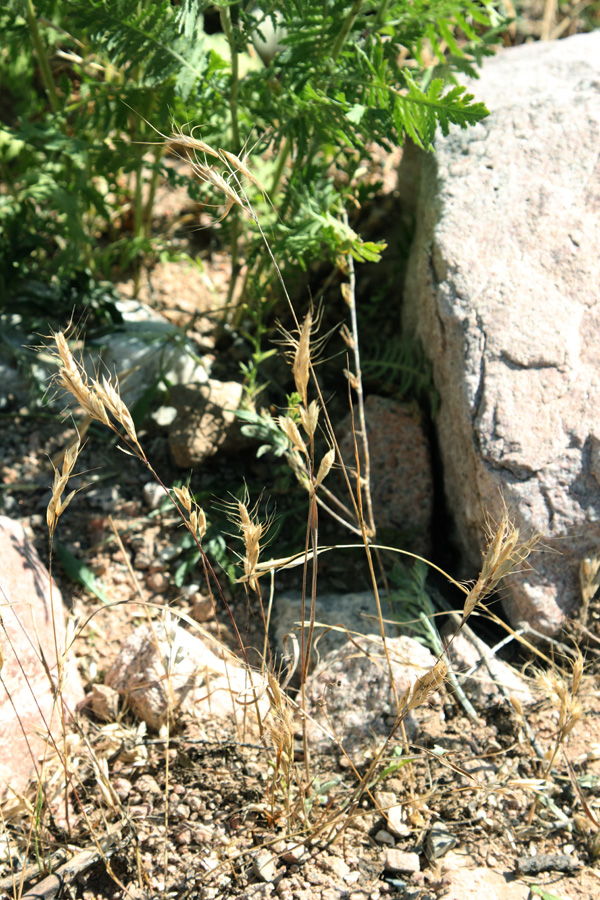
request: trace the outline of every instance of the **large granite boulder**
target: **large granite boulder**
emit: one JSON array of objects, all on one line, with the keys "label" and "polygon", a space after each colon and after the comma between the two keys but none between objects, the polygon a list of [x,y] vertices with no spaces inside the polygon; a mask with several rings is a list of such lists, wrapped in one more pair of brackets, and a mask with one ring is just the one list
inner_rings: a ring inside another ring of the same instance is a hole
[{"label": "large granite boulder", "polygon": [[[524,531],[538,530],[547,536],[546,551],[536,555],[531,569],[516,574],[503,601],[513,624],[524,620],[543,632],[554,633],[579,603],[578,563],[600,545],[600,232],[600,99],[600,32],[506,50],[485,64],[480,80],[468,86],[490,108],[491,116],[466,132],[457,128],[436,139],[434,154],[417,153],[420,178],[416,210],[416,232],[405,290],[405,326],[418,335],[431,359],[442,404],[436,421],[448,509],[453,517],[467,575],[472,575],[480,562],[486,512],[498,516],[502,496]],[[407,152],[406,171],[400,170],[400,186],[409,198],[415,163],[415,151]]]},{"label": "large granite boulder", "polygon": [[[8,784],[14,791],[23,791],[31,777],[40,773],[45,751],[49,745],[40,735],[51,735],[58,741],[61,734],[63,721],[68,720],[83,697],[83,689],[77,671],[65,650],[65,613],[60,592],[56,585],[50,586],[49,574],[19,522],[0,515],[0,613],[2,624],[0,631],[1,654],[0,715],[0,801],[6,793]],[[53,688],[59,684],[59,672],[62,672],[61,694],[55,698]],[[56,648],[61,662],[58,666]]]}]

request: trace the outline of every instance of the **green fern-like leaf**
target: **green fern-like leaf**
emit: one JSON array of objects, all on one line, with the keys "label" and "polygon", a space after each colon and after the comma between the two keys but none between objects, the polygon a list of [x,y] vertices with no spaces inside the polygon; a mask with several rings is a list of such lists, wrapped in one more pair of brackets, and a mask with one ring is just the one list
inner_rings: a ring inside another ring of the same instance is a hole
[{"label": "green fern-like leaf", "polygon": [[373,356],[363,358],[362,369],[365,379],[383,382],[384,389],[396,391],[405,397],[412,397],[422,404],[427,402],[432,418],[435,418],[439,405],[439,395],[434,384],[431,364],[426,356],[420,343],[413,338],[404,335],[394,340],[387,341],[377,348]]},{"label": "green fern-like leaf", "polygon": [[83,2],[67,2],[70,26],[84,31],[116,68],[135,73],[135,81],[146,86],[155,86],[174,76],[181,96],[186,96],[195,80],[202,78],[204,72],[201,61],[206,54],[193,20],[199,16],[199,6],[189,3],[176,19],[170,0],[155,0],[150,4],[141,4],[136,0],[87,0]]},{"label": "green fern-like leaf", "polygon": [[439,124],[444,135],[448,135],[450,124],[455,124],[464,129],[489,115],[489,112],[483,103],[475,102],[473,95],[465,93],[465,88],[460,86],[453,87],[443,95],[444,83],[443,79],[434,79],[425,93],[408,74],[404,73],[408,91],[404,94],[396,96],[394,107],[394,120],[399,136],[404,132],[422,149],[432,150],[435,131]]}]

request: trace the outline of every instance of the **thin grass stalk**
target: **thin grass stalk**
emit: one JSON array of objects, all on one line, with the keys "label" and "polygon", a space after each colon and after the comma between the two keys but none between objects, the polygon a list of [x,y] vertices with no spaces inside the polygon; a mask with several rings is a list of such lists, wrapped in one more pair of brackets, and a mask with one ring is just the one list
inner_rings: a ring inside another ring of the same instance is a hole
[{"label": "thin grass stalk", "polygon": [[[221,24],[230,48],[231,62],[231,76],[229,98],[233,152],[237,155],[241,148],[238,115],[239,67],[239,56],[229,6],[223,5],[219,10]],[[239,261],[239,231],[240,219],[238,211],[236,207],[232,211],[230,244],[231,262],[231,274],[225,306],[226,310],[230,310],[240,270]]]},{"label": "thin grass stalk", "polygon": [[148,195],[144,206],[143,221],[143,229],[145,237],[150,239],[152,231],[152,215],[158,186],[160,179],[160,164],[164,155],[165,149],[163,144],[158,144],[154,151],[154,164],[152,174],[149,183]]},{"label": "thin grass stalk", "polygon": [[[362,449],[364,471],[358,487],[361,499],[363,495],[366,507],[366,523],[371,538],[375,538],[376,532],[371,491],[371,466],[367,426],[364,405],[364,397],[360,356],[355,290],[356,282],[354,260],[351,254],[347,254],[346,261],[348,276],[347,288],[343,293],[344,299],[349,309],[351,324],[351,349],[354,362],[354,371],[352,381],[352,387],[356,396],[359,419],[359,436]],[[342,219],[348,227],[348,218],[345,212]]]}]

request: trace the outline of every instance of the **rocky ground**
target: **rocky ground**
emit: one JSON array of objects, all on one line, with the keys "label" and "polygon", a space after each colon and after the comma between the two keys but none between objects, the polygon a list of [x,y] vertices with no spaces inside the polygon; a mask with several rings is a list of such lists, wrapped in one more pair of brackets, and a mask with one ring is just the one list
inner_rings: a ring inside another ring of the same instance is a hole
[{"label": "rocky ground", "polygon": [[[482,652],[508,633],[481,617],[456,645],[453,662],[464,697],[447,680],[397,731],[377,657],[366,666],[363,639],[355,637],[341,664],[321,642],[323,664],[313,682],[314,719],[337,716],[334,731],[353,733],[352,745],[324,739],[313,728],[307,761],[293,680],[283,701],[273,686],[261,694],[261,719],[280,725],[262,730],[239,685],[219,701],[214,687],[219,678],[237,679],[241,670],[228,653],[240,657],[240,639],[252,667],[259,671],[264,653],[264,626],[257,601],[225,571],[237,547],[221,505],[246,482],[254,499],[263,491],[274,498],[282,527],[267,555],[281,556],[304,547],[305,497],[283,465],[268,456],[255,459],[256,444],[230,444],[195,467],[180,464],[165,420],[155,416],[139,432],[145,450],[166,486],[188,482],[209,515],[208,554],[222,590],[210,586],[177,517],[138,460],[120,453],[111,434],[92,424],[70,488],[82,488],[60,519],[51,566],[76,636],[73,647],[85,697],[65,735],[71,774],[65,795],[57,755],[50,747],[42,802],[34,784],[3,801],[0,828],[0,898],[234,898],[468,900],[474,898],[588,900],[600,891],[600,602],[592,596],[583,622],[573,622],[556,640],[532,646],[513,640],[482,664]],[[46,515],[55,462],[75,435],[73,421],[9,391],[3,408],[0,447],[1,514],[20,522],[45,565],[49,563]],[[182,263],[159,263],[143,277],[140,298],[163,320],[184,329],[196,353],[223,385],[238,380],[244,342],[223,339],[216,328],[228,274],[227,256],[209,241],[200,252],[204,270]],[[201,635],[204,672],[196,693],[164,726],[145,723],[116,681],[114,665],[134,628],[163,628],[165,610],[182,619],[187,632]],[[344,595],[370,589],[363,557],[334,553],[321,557],[319,593]],[[452,545],[445,537],[446,520],[438,505],[429,512],[435,531],[427,539],[437,562],[452,566]],[[391,179],[389,196],[370,211],[370,226],[384,229],[401,218]],[[163,227],[189,221],[185,198],[165,194],[158,205]],[[327,375],[332,416],[337,423],[348,414],[343,377]],[[380,305],[364,341],[391,335],[396,323]],[[300,568],[278,574],[275,595],[300,591]],[[580,708],[561,740],[561,709],[573,696]],[[348,539],[324,518],[320,539],[328,545]],[[359,296],[371,298],[373,270],[366,267],[358,285]],[[372,401],[375,420],[383,419],[395,397]],[[577,647],[585,665],[579,686],[572,681]],[[379,269],[379,288],[397,275],[393,266]],[[378,767],[368,774],[386,733],[390,736]],[[287,378],[281,358],[270,371],[274,381]],[[412,506],[435,492],[437,486],[424,484]],[[534,34],[542,29],[542,5],[531,19]],[[328,305],[332,325],[341,320],[343,309]],[[132,281],[117,284],[121,297],[132,296]],[[288,628],[280,623],[270,632],[273,641]],[[280,402],[266,390],[265,402]],[[439,630],[453,626],[447,615]]]},{"label": "rocky ground", "polygon": [[[353,809],[352,794],[371,761],[378,738],[368,735],[350,762],[334,743],[310,756],[310,786],[302,800],[297,787],[273,778],[273,740],[262,740],[251,712],[237,721],[205,706],[200,718],[182,713],[167,734],[150,730],[101,688],[130,629],[146,621],[144,603],[156,619],[166,607],[187,615],[212,636],[239,654],[231,623],[220,602],[211,599],[199,571],[187,571],[179,589],[172,576],[184,557],[175,516],[159,507],[146,471],[134,460],[119,453],[112,440],[92,428],[73,487],[83,487],[61,519],[57,538],[94,576],[103,601],[69,579],[58,557],[53,570],[79,629],[75,651],[87,698],[70,738],[79,785],[71,791],[67,808],[50,803],[35,830],[41,857],[59,867],[70,897],[191,897],[372,898],[386,897],[441,898],[553,896],[565,900],[595,896],[599,881],[596,785],[600,776],[600,750],[597,642],[592,633],[579,699],[583,713],[545,779],[546,757],[556,745],[558,702],[534,675],[536,669],[569,673],[568,654],[578,633],[544,649],[546,664],[525,652],[511,658],[516,666],[527,664],[523,680],[529,699],[522,716],[493,685],[481,691],[475,678],[470,693],[477,717],[469,717],[448,684],[417,711],[407,745],[399,732],[387,747],[379,779]],[[5,417],[1,458],[3,512],[25,524],[43,559],[48,559],[45,517],[51,479],[50,462],[73,436],[72,424],[22,408]],[[224,594],[255,665],[263,645],[263,626],[254,603],[221,573]],[[27,852],[28,814],[18,806],[4,813],[14,847],[13,865],[18,871],[31,855]],[[35,866],[24,884],[15,887],[5,863],[0,886],[7,896],[56,896],[56,881],[45,883]],[[216,459],[200,473],[203,490],[222,496],[218,486],[242,476],[236,458]],[[148,452],[166,484],[182,479],[162,434],[147,432]],[[296,719],[293,766],[303,779],[303,750]],[[325,570],[325,585],[342,587],[344,564]],[[345,589],[357,586],[347,566]],[[290,589],[296,579],[288,574],[282,585]],[[165,284],[182,273],[164,272]],[[77,854],[66,864],[61,849]]]}]

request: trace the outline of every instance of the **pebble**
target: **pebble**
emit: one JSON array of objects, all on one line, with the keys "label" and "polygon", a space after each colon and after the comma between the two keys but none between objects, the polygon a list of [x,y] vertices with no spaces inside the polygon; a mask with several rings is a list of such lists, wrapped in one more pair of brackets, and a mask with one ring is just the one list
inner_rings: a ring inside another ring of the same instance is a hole
[{"label": "pebble", "polygon": [[351,870],[345,861],[337,857],[330,855],[318,857],[317,864],[325,873],[334,875],[339,878],[343,878],[349,874]]},{"label": "pebble", "polygon": [[192,597],[192,616],[196,621],[201,623],[213,618],[214,614],[214,604],[210,597],[207,597],[201,594],[198,594]]},{"label": "pebble", "polygon": [[382,829],[377,832],[375,836],[375,841],[381,844],[385,844],[391,847],[395,847],[395,840],[393,836],[387,831]]},{"label": "pebble", "polygon": [[138,792],[156,794],[161,793],[161,789],[157,781],[153,776],[146,774],[137,779],[135,786]]},{"label": "pebble", "polygon": [[169,581],[167,577],[161,572],[155,572],[146,577],[146,583],[149,589],[157,593],[163,592],[168,587]]},{"label": "pebble", "polygon": [[151,509],[155,509],[159,508],[168,495],[164,488],[160,485],[153,481],[145,483],[142,490],[143,499],[147,507]]},{"label": "pebble", "polygon": [[262,850],[258,852],[253,861],[253,870],[255,875],[263,882],[272,882],[276,878],[277,872],[276,858],[268,850]]},{"label": "pebble", "polygon": [[383,855],[384,869],[389,872],[412,873],[420,872],[420,861],[418,853],[401,851],[396,849],[386,848]]},{"label": "pebble", "polygon": [[123,801],[129,796],[132,788],[131,782],[127,779],[122,777],[117,777],[112,780],[111,784],[112,788],[120,800]]}]

